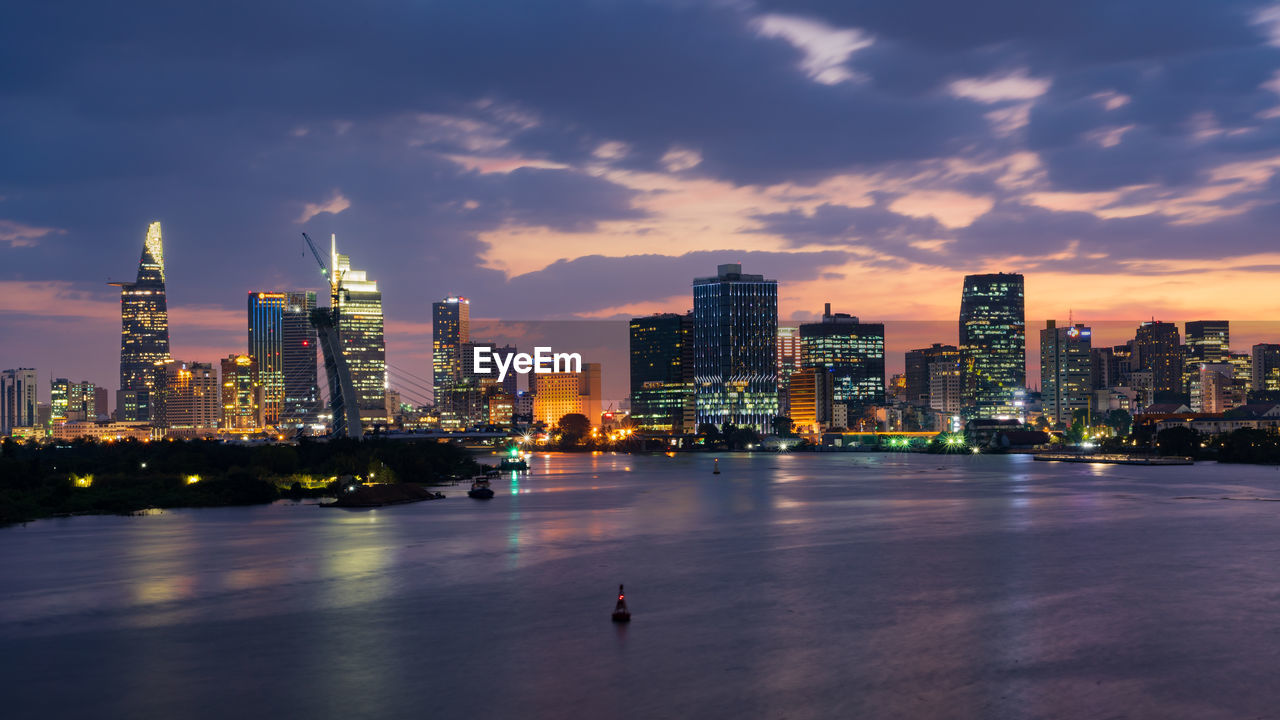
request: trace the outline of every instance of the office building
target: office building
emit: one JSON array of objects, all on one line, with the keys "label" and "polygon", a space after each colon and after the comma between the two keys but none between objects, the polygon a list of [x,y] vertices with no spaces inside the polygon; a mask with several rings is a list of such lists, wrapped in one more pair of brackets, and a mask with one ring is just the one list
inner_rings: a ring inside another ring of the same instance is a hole
[{"label": "office building", "polygon": [[464,345],[471,342],[469,299],[458,296],[451,296],[432,304],[432,374],[434,398],[439,413],[442,426],[448,429],[460,429],[467,426],[473,404],[463,382],[464,374]]},{"label": "office building", "polygon": [[817,434],[833,427],[833,406],[834,373],[823,368],[807,367],[792,372],[789,388],[789,403],[794,431],[801,434]]},{"label": "office building", "polygon": [[221,360],[220,429],[229,432],[255,431],[268,425],[265,413],[266,400],[266,388],[262,382],[257,360],[250,355],[232,355]]},{"label": "office building", "polygon": [[99,390],[94,383],[86,381],[72,382],[65,378],[57,378],[51,382],[51,418],[53,422],[66,421],[89,421],[99,419],[98,404]]},{"label": "office building", "polygon": [[1015,404],[1015,394],[1024,389],[1026,372],[1025,347],[1024,280],[1021,274],[997,273],[965,276],[963,284],[959,325],[960,348],[965,368],[965,404],[976,418],[1016,417],[1021,411]]},{"label": "office building", "polygon": [[708,423],[721,427],[726,424],[753,429],[762,433],[770,433],[779,407],[777,393],[777,283],[760,275],[744,274],[740,264],[718,265],[716,276],[695,279],[693,283],[695,412],[697,424]]},{"label": "office building", "polygon": [[936,427],[949,427],[950,416],[958,415],[964,407],[965,378],[964,373],[964,363],[958,358],[943,358],[929,364],[929,408],[939,414],[948,416],[947,422],[936,423]]},{"label": "office building", "polygon": [[833,385],[832,404],[846,406],[851,417],[867,406],[884,404],[885,393],[884,344],[884,325],[879,323],[861,323],[857,317],[843,313],[833,313],[827,302],[821,322],[800,325],[801,345],[801,365],[805,368],[818,368],[831,372]]},{"label": "office building", "polygon": [[1183,391],[1182,374],[1184,366],[1183,351],[1177,324],[1153,320],[1144,323],[1137,329],[1134,346],[1134,353],[1137,357],[1136,370],[1151,372],[1151,387],[1154,393],[1179,393]]},{"label": "office building", "polygon": [[1185,323],[1184,355],[1182,385],[1183,392],[1190,392],[1192,383],[1198,380],[1199,366],[1204,363],[1215,364],[1226,362],[1230,352],[1229,343],[1230,337],[1228,320],[1217,321],[1194,321]]},{"label": "office building", "polygon": [[17,428],[32,428],[38,423],[37,408],[37,371],[30,368],[19,368],[0,371],[0,436],[12,435]]},{"label": "office building", "polygon": [[316,294],[312,291],[290,291],[285,293],[285,303],[282,323],[283,333],[282,361],[283,383],[283,400],[280,411],[279,425],[290,428],[297,429],[318,424],[322,406],[318,384],[317,342],[316,330],[310,318],[316,307]]},{"label": "office building", "polygon": [[1245,389],[1237,378],[1235,367],[1229,363],[1203,363],[1198,366],[1198,377],[1191,394],[1191,409],[1196,412],[1211,413],[1222,413],[1244,404],[1247,398]]},{"label": "office building", "polygon": [[931,407],[930,372],[929,366],[936,362],[957,362],[960,358],[959,348],[953,345],[934,343],[930,347],[910,350],[905,353],[905,394],[907,404],[918,407]]},{"label": "office building", "polygon": [[187,437],[209,436],[216,433],[221,412],[221,395],[217,373],[212,364],[195,362],[171,361],[162,365],[154,410],[157,425],[166,429],[168,435]]},{"label": "office building", "polygon": [[1081,324],[1058,327],[1055,320],[1049,320],[1040,335],[1041,392],[1043,416],[1052,424],[1071,425],[1076,410],[1090,411],[1091,402],[1091,376],[1092,372],[1091,351],[1091,329]]},{"label": "office building", "polygon": [[[170,360],[168,324],[162,236],[160,222],[152,222],[148,229],[135,282],[110,283],[121,288],[121,313],[122,331],[120,365],[120,387],[121,391],[153,392],[158,385],[159,367]],[[117,414],[121,420],[144,421],[152,418],[125,416],[120,413],[150,411],[151,403],[145,398],[135,395],[134,402],[128,403],[125,412],[117,407]]]},{"label": "office building", "polygon": [[562,417],[569,414],[581,414],[587,417],[593,427],[600,426],[602,401],[601,386],[601,365],[597,363],[583,363],[581,372],[559,372],[539,374],[538,392],[533,397],[533,421],[544,423],[548,429],[556,426]]},{"label": "office building", "polygon": [[375,281],[368,279],[366,271],[352,269],[348,255],[337,255],[336,265],[341,287],[339,293],[338,332],[350,374],[362,423],[367,426],[384,425],[390,421],[386,414],[385,392],[388,388],[382,298]]},{"label": "office building", "polygon": [[1252,393],[1280,393],[1280,344],[1268,343],[1260,343],[1251,347],[1251,379]]},{"label": "office building", "polygon": [[800,335],[798,327],[779,327],[777,334],[779,415],[789,416],[789,381],[791,374],[801,369],[800,361],[801,357]]},{"label": "office building", "polygon": [[265,426],[275,426],[279,421],[284,398],[284,319],[287,296],[282,292],[250,292],[247,299],[248,325],[248,355],[252,357],[257,370],[257,375],[264,391],[265,404],[261,411]]},{"label": "office building", "polygon": [[629,328],[630,378],[630,417],[634,428],[641,432],[678,434],[694,432],[693,343],[693,315],[667,313],[630,319]]}]

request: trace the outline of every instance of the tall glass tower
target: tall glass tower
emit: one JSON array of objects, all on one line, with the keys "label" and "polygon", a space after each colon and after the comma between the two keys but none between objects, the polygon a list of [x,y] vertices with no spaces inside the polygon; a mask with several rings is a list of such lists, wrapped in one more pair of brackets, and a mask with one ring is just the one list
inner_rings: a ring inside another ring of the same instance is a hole
[{"label": "tall glass tower", "polygon": [[274,426],[280,421],[282,404],[284,399],[284,320],[286,301],[286,294],[282,292],[250,292],[248,296],[248,351],[256,364],[259,381],[264,389],[264,402],[262,413],[265,425]]},{"label": "tall glass tower", "polygon": [[1058,327],[1055,320],[1048,320],[1045,328],[1040,331],[1041,388],[1044,416],[1053,423],[1072,424],[1074,413],[1079,410],[1090,410],[1091,372],[1091,329],[1081,324]]},{"label": "tall glass tower", "polygon": [[349,366],[362,424],[386,424],[388,420],[385,399],[388,381],[385,354],[384,320],[381,294],[375,281],[368,279],[366,271],[352,269],[348,255],[338,255],[335,263],[340,281],[338,322],[337,326],[343,354]]},{"label": "tall glass tower", "polygon": [[693,432],[693,409],[692,315],[667,313],[631,319],[629,327],[631,419],[638,430],[658,433],[677,433]]},{"label": "tall glass tower", "polygon": [[966,375],[964,401],[976,417],[1012,417],[1020,414],[1022,409],[1015,406],[1015,395],[1026,386],[1025,343],[1024,280],[1022,274],[1008,273],[969,275],[964,278],[959,323],[959,338]]},{"label": "tall glass tower", "polygon": [[[158,387],[161,365],[171,360],[170,353],[161,224],[153,221],[149,227],[145,239],[136,280],[132,283],[110,283],[121,288],[121,308],[122,330],[120,365],[120,391],[153,394]],[[147,417],[133,417],[121,416],[122,420],[151,420],[150,412],[143,410]],[[139,403],[136,407],[147,408],[149,403]]]},{"label": "tall glass tower", "polygon": [[696,422],[721,426],[727,423],[765,433],[772,432],[772,422],[779,409],[777,393],[777,282],[760,275],[743,274],[740,263],[719,265],[715,277],[698,278],[693,281],[694,345],[694,371]]},{"label": "tall glass tower", "polygon": [[316,306],[316,294],[312,291],[290,291],[285,293],[286,297],[283,316],[283,349],[282,362],[284,393],[280,416],[280,424],[297,428],[318,424],[321,407],[318,383],[317,346],[316,332],[310,317]]},{"label": "tall glass tower", "polygon": [[846,406],[852,411],[871,405],[883,405],[885,398],[884,325],[879,323],[861,323],[857,318],[845,313],[832,314],[827,303],[821,323],[808,323],[800,325],[801,367],[808,369],[824,369],[832,376],[832,403]]},{"label": "tall glass tower", "polygon": [[470,332],[469,299],[458,296],[451,296],[432,304],[432,344],[433,386],[434,398],[443,426],[449,429],[460,429],[468,424],[469,407],[468,394],[464,381],[464,346],[471,342]]}]

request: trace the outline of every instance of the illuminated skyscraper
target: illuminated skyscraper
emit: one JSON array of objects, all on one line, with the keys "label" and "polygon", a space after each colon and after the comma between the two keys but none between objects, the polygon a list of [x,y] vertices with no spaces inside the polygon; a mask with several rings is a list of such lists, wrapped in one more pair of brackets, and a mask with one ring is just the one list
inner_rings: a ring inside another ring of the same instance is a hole
[{"label": "illuminated skyscraper", "polygon": [[801,369],[801,357],[800,334],[798,327],[783,327],[779,326],[777,335],[778,377],[779,415],[790,416],[790,376]]},{"label": "illuminated skyscraper", "polygon": [[335,263],[341,282],[338,329],[344,355],[348,363],[362,423],[366,425],[388,423],[385,397],[387,377],[382,297],[375,281],[369,280],[366,271],[352,269],[348,255],[338,255]]},{"label": "illuminated skyscraper", "polygon": [[1182,388],[1183,392],[1191,392],[1193,383],[1198,382],[1200,376],[1199,366],[1206,363],[1213,364],[1225,363],[1230,354],[1229,339],[1229,322],[1225,320],[1218,321],[1194,321],[1185,323],[1185,337]]},{"label": "illuminated skyscraper", "polygon": [[264,407],[266,403],[265,388],[260,381],[257,360],[248,355],[232,355],[221,360],[221,382],[220,401],[221,405],[220,428],[229,431],[250,431],[262,428],[265,424]]},{"label": "illuminated skyscraper", "polygon": [[694,344],[694,374],[697,424],[710,423],[719,427],[727,423],[765,433],[772,433],[772,420],[778,414],[777,355],[777,283],[761,275],[743,274],[740,263],[718,265],[717,276],[695,279],[693,284]]},{"label": "illuminated skyscraper", "polygon": [[463,382],[464,370],[463,346],[471,342],[470,333],[469,302],[468,298],[451,296],[432,304],[432,339],[433,391],[436,405],[443,426],[448,429],[457,429],[467,426],[470,402]]},{"label": "illuminated skyscraper", "polygon": [[959,327],[960,348],[966,373],[965,405],[978,417],[1016,416],[1021,410],[1015,406],[1015,395],[1024,388],[1026,375],[1025,354],[1024,278],[1020,273],[966,275],[963,285]]},{"label": "illuminated skyscraper", "polygon": [[282,363],[284,395],[280,413],[280,424],[294,429],[318,423],[321,406],[318,384],[317,343],[316,331],[309,316],[316,307],[316,294],[311,291],[291,291],[285,293],[286,297],[283,318],[283,348]]},{"label": "illuminated skyscraper", "polygon": [[1135,346],[1138,359],[1136,369],[1151,372],[1153,392],[1182,393],[1183,350],[1181,345],[1179,332],[1176,324],[1152,320],[1143,324],[1137,329]]},{"label": "illuminated skyscraper", "polygon": [[264,392],[264,402],[262,413],[264,425],[275,426],[279,421],[284,398],[284,319],[287,296],[282,292],[250,292],[248,296],[247,310],[248,314],[248,350],[256,365],[258,378]]},{"label": "illuminated skyscraper", "polygon": [[155,405],[156,425],[167,428],[170,435],[189,437],[209,436],[215,434],[221,412],[221,396],[217,372],[210,363],[171,361],[160,367]]},{"label": "illuminated skyscraper", "polygon": [[1052,423],[1072,424],[1075,410],[1088,410],[1090,406],[1091,374],[1091,329],[1080,324],[1058,328],[1055,320],[1048,320],[1046,327],[1040,331],[1041,389],[1044,416]]},{"label": "illuminated skyscraper", "polygon": [[843,313],[832,314],[829,303],[825,306],[822,322],[801,324],[801,367],[822,369],[831,372],[832,390],[832,405],[844,405],[852,414],[863,407],[883,404],[885,396],[884,341],[884,325],[877,323],[861,323],[856,317]]},{"label": "illuminated skyscraper", "polygon": [[[120,370],[120,390],[151,394],[157,386],[160,366],[170,360],[170,355],[162,237],[160,222],[153,222],[149,227],[144,243],[136,281],[132,283],[110,283],[121,288],[122,336]],[[152,418],[121,416],[121,420],[148,420]],[[140,409],[150,405],[140,401],[130,406]]]},{"label": "illuminated skyscraper", "polygon": [[99,388],[89,381],[73,382],[63,378],[53,379],[51,386],[51,416],[53,421],[67,420],[74,421],[96,420],[98,415],[97,400]]},{"label": "illuminated skyscraper", "polygon": [[0,371],[0,436],[8,435],[16,428],[33,427],[37,422],[37,371],[26,367]]},{"label": "illuminated skyscraper", "polygon": [[1253,393],[1280,393],[1280,344],[1268,343],[1262,343],[1252,346],[1251,374],[1252,378],[1251,387]]},{"label": "illuminated skyscraper", "polygon": [[930,364],[940,362],[957,363],[960,359],[960,351],[956,346],[934,343],[930,347],[910,350],[905,353],[905,378],[907,402],[915,407],[932,407],[930,378],[931,378]]},{"label": "illuminated skyscraper", "polygon": [[694,431],[693,358],[692,339],[693,319],[691,314],[669,313],[631,319],[629,325],[630,379],[630,417],[636,430],[659,433],[690,433]]}]

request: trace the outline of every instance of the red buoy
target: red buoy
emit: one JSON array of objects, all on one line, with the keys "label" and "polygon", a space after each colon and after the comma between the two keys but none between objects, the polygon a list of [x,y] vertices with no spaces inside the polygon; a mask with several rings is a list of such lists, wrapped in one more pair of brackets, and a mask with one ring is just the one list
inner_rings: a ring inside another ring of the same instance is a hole
[{"label": "red buoy", "polygon": [[625,596],[622,583],[619,585],[618,597],[614,612],[612,614],[612,618],[613,622],[630,622],[631,616],[625,601]]},{"label": "red buoy", "polygon": [[718,458],[714,459],[714,465],[713,474],[720,474],[720,470],[718,464]]}]

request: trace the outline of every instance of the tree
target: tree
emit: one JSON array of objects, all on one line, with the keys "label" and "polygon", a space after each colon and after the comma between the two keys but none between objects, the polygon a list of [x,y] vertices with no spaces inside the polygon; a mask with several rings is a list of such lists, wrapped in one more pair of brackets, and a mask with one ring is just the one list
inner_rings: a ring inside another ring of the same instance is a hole
[{"label": "tree", "polygon": [[1032,424],[1035,429],[1048,432],[1051,428],[1048,418],[1041,414],[1040,416],[1036,417]]},{"label": "tree", "polygon": [[591,424],[589,419],[585,415],[578,413],[571,413],[563,416],[559,419],[557,426],[564,440],[569,443],[575,443],[590,433],[591,429]]},{"label": "tree", "polygon": [[1201,434],[1196,430],[1183,426],[1175,426],[1159,431],[1156,436],[1156,445],[1161,455],[1189,456],[1193,457],[1198,454],[1202,441]]},{"label": "tree", "polygon": [[783,437],[789,437],[793,436],[793,428],[794,424],[791,418],[784,416],[777,416],[773,418],[772,425],[774,434]]},{"label": "tree", "polygon": [[1107,426],[1113,429],[1117,436],[1124,436],[1129,434],[1132,422],[1132,416],[1127,410],[1121,409],[1115,409],[1107,413],[1104,421]]}]

